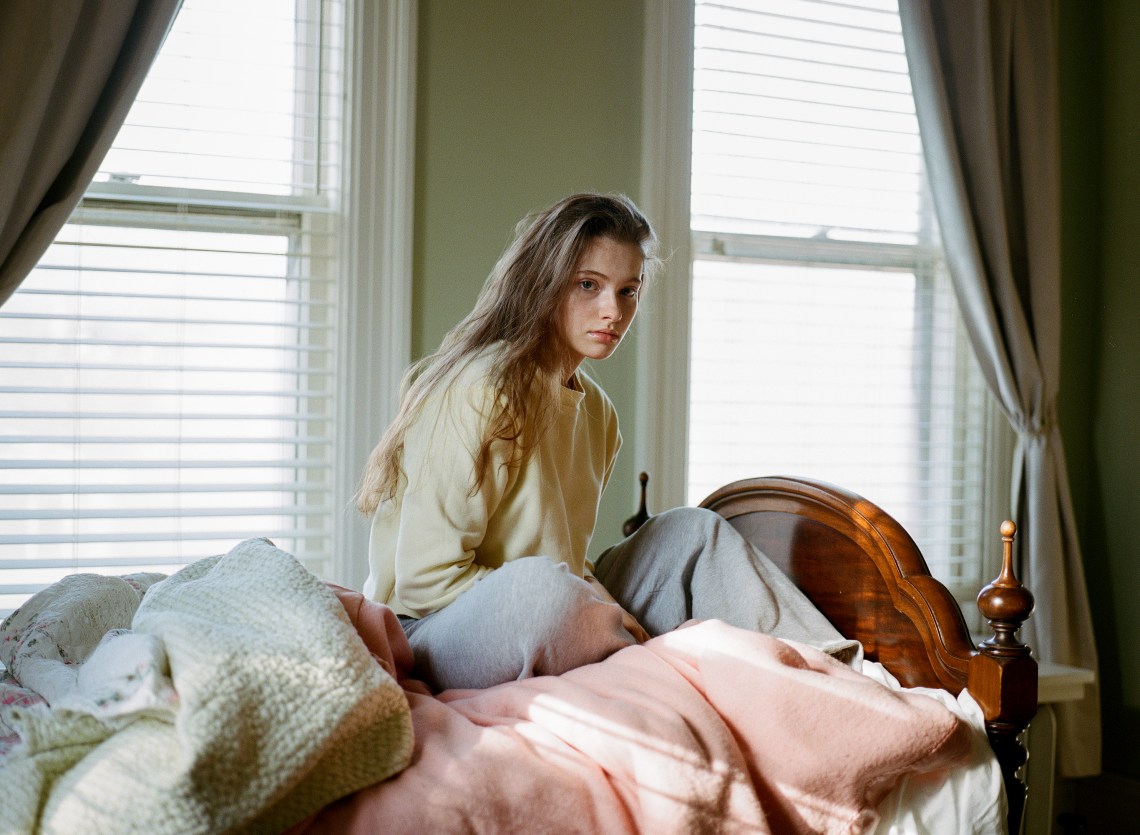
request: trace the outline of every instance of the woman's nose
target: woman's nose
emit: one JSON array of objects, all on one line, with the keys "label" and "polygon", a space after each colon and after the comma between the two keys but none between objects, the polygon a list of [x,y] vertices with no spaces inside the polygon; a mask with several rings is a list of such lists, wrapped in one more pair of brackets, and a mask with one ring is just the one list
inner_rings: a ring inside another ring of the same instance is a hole
[{"label": "woman's nose", "polygon": [[619,321],[622,317],[621,307],[615,294],[611,293],[603,293],[600,298],[601,314],[603,319],[614,321]]}]

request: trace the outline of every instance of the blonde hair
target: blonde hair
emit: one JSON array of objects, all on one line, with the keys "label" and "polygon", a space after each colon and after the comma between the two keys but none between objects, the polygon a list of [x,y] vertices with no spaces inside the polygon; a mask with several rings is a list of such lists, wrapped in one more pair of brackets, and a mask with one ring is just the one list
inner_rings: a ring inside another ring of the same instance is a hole
[{"label": "blonde hair", "polygon": [[[518,223],[512,241],[490,273],[471,312],[448,333],[437,350],[410,367],[402,380],[399,412],[370,455],[356,498],[359,511],[370,516],[381,502],[394,498],[400,478],[405,434],[426,401],[442,384],[491,344],[502,342],[490,380],[493,406],[475,460],[472,494],[482,486],[489,465],[491,444],[500,440],[514,445],[510,464],[521,463],[547,426],[561,380],[558,376],[563,350],[558,337],[557,316],[583,252],[590,242],[601,237],[638,246],[646,259],[642,277],[650,278],[659,265],[656,255],[657,240],[650,224],[629,198],[621,194],[574,194]],[[532,396],[536,386],[541,396]]]}]

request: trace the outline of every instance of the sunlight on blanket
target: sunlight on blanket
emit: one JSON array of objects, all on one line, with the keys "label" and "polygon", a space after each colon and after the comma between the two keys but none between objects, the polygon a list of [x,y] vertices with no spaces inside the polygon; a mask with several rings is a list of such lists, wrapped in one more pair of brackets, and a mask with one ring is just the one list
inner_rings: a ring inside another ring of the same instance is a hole
[{"label": "sunlight on blanket", "polygon": [[536,819],[555,830],[685,832],[731,828],[756,832],[813,831],[864,831],[877,817],[875,807],[903,773],[932,771],[960,763],[970,750],[970,727],[926,696],[894,693],[822,653],[708,620],[621,651],[604,661],[554,677],[526,679],[483,690],[451,690],[436,697],[409,694],[417,738],[416,760],[397,778],[362,791],[314,819],[308,831],[365,831],[382,824],[387,832],[448,831],[502,831],[533,826]]}]

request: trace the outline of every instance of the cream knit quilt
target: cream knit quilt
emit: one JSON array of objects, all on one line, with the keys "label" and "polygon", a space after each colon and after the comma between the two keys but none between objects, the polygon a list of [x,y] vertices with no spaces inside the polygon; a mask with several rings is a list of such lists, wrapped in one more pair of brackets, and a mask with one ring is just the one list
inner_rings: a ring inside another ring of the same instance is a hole
[{"label": "cream knit quilt", "polygon": [[343,795],[391,776],[408,765],[413,750],[410,713],[404,692],[367,650],[334,593],[290,556],[264,540],[248,540],[224,556],[198,561],[170,577],[70,578],[38,595],[0,626],[0,659],[20,685],[43,696],[45,703],[0,707],[0,730],[16,731],[20,739],[0,763],[0,832],[179,832],[280,831]]}]

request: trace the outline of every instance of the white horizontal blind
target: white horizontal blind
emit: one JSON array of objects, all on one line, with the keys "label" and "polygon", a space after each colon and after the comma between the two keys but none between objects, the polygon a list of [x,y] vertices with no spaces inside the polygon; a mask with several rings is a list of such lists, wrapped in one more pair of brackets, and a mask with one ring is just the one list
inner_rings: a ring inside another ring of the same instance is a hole
[{"label": "white horizontal blind", "polygon": [[977,593],[985,570],[989,399],[961,328],[926,193],[921,149],[895,0],[697,0],[695,33],[692,222],[694,255],[690,395],[689,499],[695,503],[719,485],[738,478],[779,474],[817,477],[857,491],[895,515],[914,536],[933,569],[965,601]]},{"label": "white horizontal blind", "polygon": [[341,77],[344,29],[340,2],[187,0],[123,128],[82,204],[21,288],[0,311],[0,618],[45,585],[77,570],[119,574],[143,570],[167,572],[203,556],[224,552],[245,537],[265,535],[321,572],[331,554],[336,314],[338,195]]},{"label": "white horizontal blind", "polygon": [[341,13],[334,4],[323,5],[317,0],[186,0],[151,72],[96,179],[192,189],[207,198],[212,190],[234,194],[316,195],[320,187],[321,157],[329,162],[340,126],[323,118],[328,107],[336,105],[343,48]]}]

